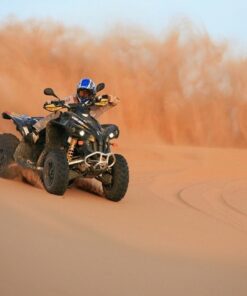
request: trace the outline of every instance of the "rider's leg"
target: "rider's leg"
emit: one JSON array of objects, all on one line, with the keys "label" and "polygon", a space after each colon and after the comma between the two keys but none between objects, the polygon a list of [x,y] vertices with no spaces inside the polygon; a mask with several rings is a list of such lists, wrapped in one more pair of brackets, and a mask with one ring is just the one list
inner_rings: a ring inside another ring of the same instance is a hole
[{"label": "rider's leg", "polygon": [[26,141],[32,144],[34,144],[38,141],[39,137],[38,133],[35,132],[37,131],[33,131],[33,132],[27,134],[24,138]]},{"label": "rider's leg", "polygon": [[57,119],[60,115],[62,113],[58,112],[55,112],[36,122],[33,126],[33,132],[29,133],[24,137],[29,143],[34,144],[38,141],[39,137],[39,133],[44,129],[45,129],[48,122],[52,120]]}]

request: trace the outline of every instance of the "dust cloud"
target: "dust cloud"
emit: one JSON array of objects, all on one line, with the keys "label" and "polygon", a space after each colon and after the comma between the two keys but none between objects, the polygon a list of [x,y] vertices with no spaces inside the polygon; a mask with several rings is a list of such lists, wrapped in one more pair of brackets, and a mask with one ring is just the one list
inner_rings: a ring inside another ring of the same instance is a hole
[{"label": "dust cloud", "polygon": [[[81,29],[68,27],[48,21],[6,21],[0,25],[0,111],[13,111],[36,116],[47,113],[41,108],[46,99],[42,92],[45,87],[53,87],[61,97],[74,93],[76,84],[81,77],[91,77],[97,82],[104,81],[107,86],[105,91],[120,96],[121,104],[103,116],[103,121],[118,123],[124,137],[132,136],[137,138],[142,136],[149,141],[156,138],[166,143],[204,146],[245,147],[247,142],[247,57],[232,55],[228,42],[216,42],[205,32],[200,32],[193,27],[188,28],[172,28],[159,38],[151,35],[142,30],[119,26],[98,39]],[[13,130],[11,122],[0,120],[0,131]]]}]

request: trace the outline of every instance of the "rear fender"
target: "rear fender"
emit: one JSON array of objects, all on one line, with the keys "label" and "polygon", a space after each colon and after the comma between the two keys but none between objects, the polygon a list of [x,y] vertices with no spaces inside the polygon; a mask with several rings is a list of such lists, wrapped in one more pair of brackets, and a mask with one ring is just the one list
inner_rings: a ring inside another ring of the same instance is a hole
[{"label": "rear fender", "polygon": [[16,126],[16,130],[19,131],[22,136],[24,135],[24,133],[23,129],[21,125],[21,121],[18,114],[10,112],[3,112],[2,114],[2,118],[8,120],[12,120]]},{"label": "rear fender", "polygon": [[3,111],[2,116],[3,119],[7,119],[8,120],[13,119],[11,115],[11,113],[5,112],[4,113]]}]

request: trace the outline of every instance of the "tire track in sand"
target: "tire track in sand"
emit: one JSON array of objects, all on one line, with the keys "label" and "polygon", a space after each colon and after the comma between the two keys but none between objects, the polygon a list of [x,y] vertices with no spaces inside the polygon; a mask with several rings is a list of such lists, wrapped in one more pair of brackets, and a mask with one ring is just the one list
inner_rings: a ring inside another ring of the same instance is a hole
[{"label": "tire track in sand", "polygon": [[[221,195],[221,199],[224,204],[233,211],[237,213],[242,216],[246,217],[247,219],[247,179],[241,179],[228,183],[227,185],[224,189]],[[239,200],[245,203],[246,211],[243,211],[245,210],[239,208],[240,206],[235,203]]]},{"label": "tire track in sand", "polygon": [[[241,210],[231,203],[229,201],[226,196],[233,198],[233,194],[238,190],[230,190],[233,186],[238,184],[239,180],[235,180],[231,181],[210,181],[199,183],[185,187],[177,193],[177,198],[181,203],[187,207],[196,211],[210,218],[230,226],[237,230],[247,234],[247,216],[245,212]],[[247,185],[245,192],[246,192],[245,197],[247,194]],[[245,201],[247,207],[247,198]]]}]

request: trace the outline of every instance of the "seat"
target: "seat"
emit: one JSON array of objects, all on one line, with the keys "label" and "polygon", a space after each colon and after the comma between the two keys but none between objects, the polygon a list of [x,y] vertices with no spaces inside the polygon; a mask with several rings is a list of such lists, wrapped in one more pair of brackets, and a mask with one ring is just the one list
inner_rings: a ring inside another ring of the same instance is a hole
[{"label": "seat", "polygon": [[32,117],[25,115],[15,115],[11,117],[13,118],[13,120],[19,125],[23,127],[24,126],[31,127],[36,123],[44,117]]}]

